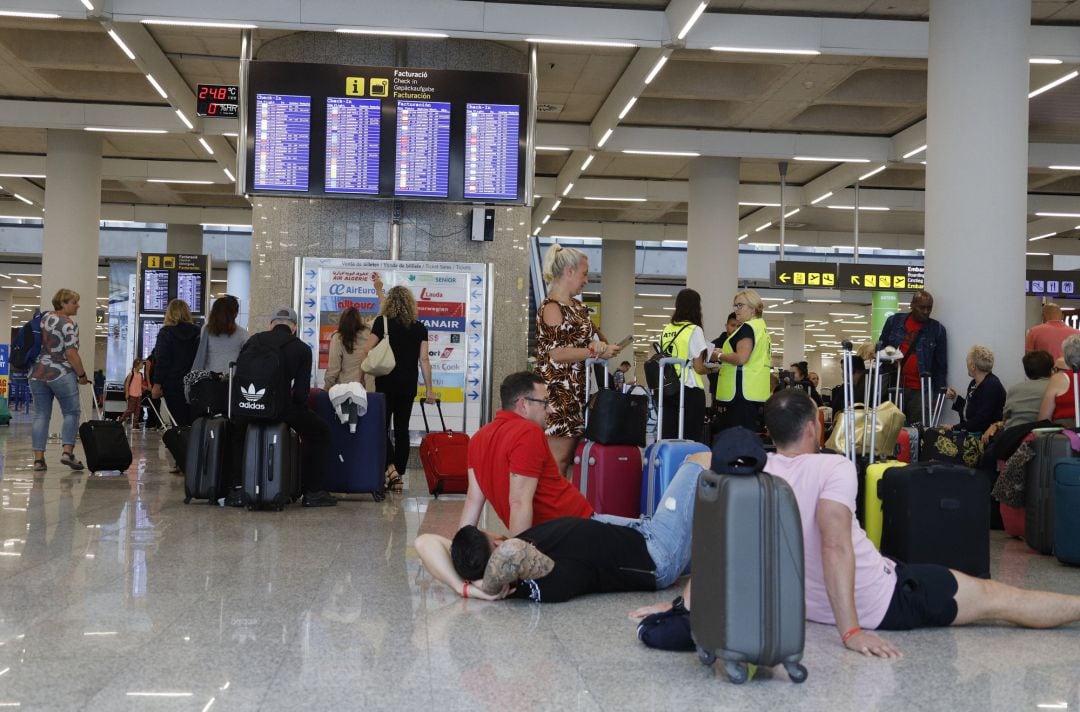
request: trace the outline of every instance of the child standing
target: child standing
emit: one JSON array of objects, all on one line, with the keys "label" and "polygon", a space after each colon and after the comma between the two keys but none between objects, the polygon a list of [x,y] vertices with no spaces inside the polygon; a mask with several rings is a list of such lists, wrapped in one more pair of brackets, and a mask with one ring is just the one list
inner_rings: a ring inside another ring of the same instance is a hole
[{"label": "child standing", "polygon": [[139,429],[138,421],[142,419],[135,417],[141,415],[141,403],[145,389],[146,381],[143,372],[143,361],[137,358],[133,362],[131,370],[125,379],[124,386],[127,402],[127,408],[118,420],[125,421],[130,415],[133,419],[133,429]]}]

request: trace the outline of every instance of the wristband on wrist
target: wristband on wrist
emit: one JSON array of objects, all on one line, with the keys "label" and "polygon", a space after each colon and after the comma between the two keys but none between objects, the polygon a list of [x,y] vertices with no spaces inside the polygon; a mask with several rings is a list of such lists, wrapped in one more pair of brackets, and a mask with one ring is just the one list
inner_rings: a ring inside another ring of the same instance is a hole
[{"label": "wristband on wrist", "polygon": [[462,591],[462,598],[468,599],[469,597],[468,592],[468,588],[471,582],[469,580],[465,580],[463,584]]},{"label": "wristband on wrist", "polygon": [[852,637],[857,634],[863,632],[860,627],[856,626],[842,635],[842,643],[846,645],[847,641]]}]

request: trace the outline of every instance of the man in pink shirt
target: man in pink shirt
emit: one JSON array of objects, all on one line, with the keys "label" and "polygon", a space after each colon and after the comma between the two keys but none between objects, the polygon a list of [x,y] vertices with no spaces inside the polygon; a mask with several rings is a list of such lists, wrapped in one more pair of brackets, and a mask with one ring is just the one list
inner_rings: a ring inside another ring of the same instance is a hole
[{"label": "man in pink shirt", "polygon": [[1025,343],[1025,353],[1040,350],[1048,351],[1054,359],[1060,358],[1062,354],[1062,343],[1065,338],[1080,332],[1064,323],[1062,309],[1058,304],[1048,303],[1042,306],[1042,315],[1043,323],[1031,328],[1027,333]]},{"label": "man in pink shirt", "polygon": [[[853,464],[843,456],[819,453],[818,409],[808,395],[799,389],[785,389],[773,395],[765,404],[765,423],[778,451],[769,455],[765,471],[784,479],[793,489],[801,512],[804,543],[806,616],[813,622],[835,625],[845,648],[870,656],[900,657],[898,648],[869,630],[901,630],[999,620],[1034,628],[1056,627],[1080,620],[1080,596],[1024,590],[990,580],[979,579],[938,565],[897,563],[879,554],[855,518],[857,475]],[[630,615],[638,617],[669,607],[665,603],[636,610]],[[689,583],[683,599],[689,609]]]}]

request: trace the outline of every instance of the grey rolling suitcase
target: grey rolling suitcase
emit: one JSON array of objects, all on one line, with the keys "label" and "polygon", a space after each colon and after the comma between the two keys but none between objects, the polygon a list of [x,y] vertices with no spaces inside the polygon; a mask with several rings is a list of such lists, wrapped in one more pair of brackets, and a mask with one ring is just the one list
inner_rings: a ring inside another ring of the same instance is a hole
[{"label": "grey rolling suitcase", "polygon": [[298,458],[300,445],[296,434],[284,422],[262,423],[252,422],[247,427],[244,441],[243,462],[243,500],[249,510],[270,507],[280,510],[299,496],[299,469]]},{"label": "grey rolling suitcase", "polygon": [[729,679],[737,685],[748,680],[748,664],[772,667],[782,663],[792,681],[801,684],[808,674],[801,662],[805,630],[804,566],[801,522],[797,502],[789,485],[781,479],[763,472],[755,475],[722,475],[707,471],[699,477],[694,515],[692,548],[693,574],[693,601],[690,612],[691,628],[700,660],[708,666],[720,658]]},{"label": "grey rolling suitcase", "polygon": [[222,472],[227,465],[227,459],[229,443],[229,421],[223,417],[200,417],[195,419],[191,427],[189,443],[184,465],[185,481],[185,504],[194,499],[206,499],[211,504],[216,504],[218,498],[222,496],[221,487]]}]

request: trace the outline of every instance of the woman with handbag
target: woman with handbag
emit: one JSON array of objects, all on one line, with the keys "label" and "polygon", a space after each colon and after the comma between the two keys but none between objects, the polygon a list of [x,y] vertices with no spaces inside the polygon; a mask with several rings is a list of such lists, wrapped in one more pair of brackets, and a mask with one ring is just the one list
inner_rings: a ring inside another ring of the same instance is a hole
[{"label": "woman with handbag", "polygon": [[700,293],[688,288],[682,290],[676,295],[675,310],[660,336],[660,348],[672,357],[692,362],[692,370],[684,374],[682,366],[670,366],[678,382],[669,387],[665,379],[662,396],[664,400],[664,421],[661,425],[661,439],[679,438],[679,425],[680,383],[684,401],[682,438],[702,442],[705,416],[705,377],[709,372],[703,356],[710,350],[702,326],[702,310]]},{"label": "woman with handbag", "polygon": [[548,285],[548,296],[539,308],[537,318],[537,350],[536,371],[546,382],[551,409],[548,416],[546,432],[548,443],[560,472],[570,477],[574,452],[584,431],[585,379],[584,362],[590,358],[613,358],[621,350],[619,346],[605,343],[589,316],[588,309],[582,302],[574,298],[588,282],[588,259],[581,251],[555,243],[546,251],[543,263],[543,276]]},{"label": "woman with handbag", "polygon": [[765,304],[755,290],[748,289],[737,293],[733,300],[733,308],[739,327],[724,343],[721,348],[713,350],[710,360],[720,363],[716,399],[722,412],[720,418],[722,427],[742,426],[755,432],[762,431],[762,408],[771,394],[771,340],[762,316]]},{"label": "woman with handbag", "polygon": [[[367,342],[369,324],[365,321],[356,307],[349,306],[341,312],[338,322],[338,327],[330,339],[328,359],[324,377],[324,389],[328,390],[334,385],[354,382],[365,384],[365,375],[362,365],[367,353],[363,347]],[[373,283],[379,303],[384,303],[383,283],[379,275],[373,274]]]},{"label": "woman with handbag", "polygon": [[362,370],[375,376],[376,392],[384,394],[386,401],[386,421],[387,431],[393,424],[393,438],[388,438],[387,489],[401,491],[402,477],[408,463],[410,444],[409,425],[413,404],[418,392],[418,375],[423,374],[425,402],[434,404],[436,396],[433,386],[428,350],[428,334],[426,326],[417,320],[416,301],[411,291],[403,286],[395,286],[387,293],[380,316],[372,324],[366,347],[367,356],[362,364]]},{"label": "woman with handbag", "polygon": [[218,415],[223,413],[227,402],[227,377],[231,363],[235,362],[243,345],[247,340],[249,335],[246,329],[236,323],[240,305],[237,297],[226,294],[215,301],[201,333],[197,350],[188,375],[185,379],[187,400],[192,407],[193,416],[197,417],[209,413]]}]

